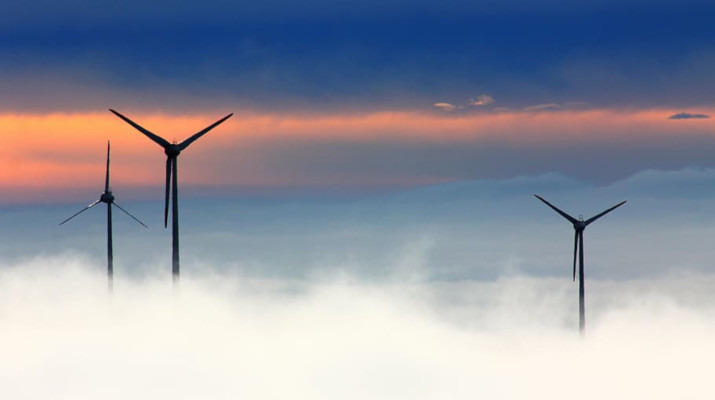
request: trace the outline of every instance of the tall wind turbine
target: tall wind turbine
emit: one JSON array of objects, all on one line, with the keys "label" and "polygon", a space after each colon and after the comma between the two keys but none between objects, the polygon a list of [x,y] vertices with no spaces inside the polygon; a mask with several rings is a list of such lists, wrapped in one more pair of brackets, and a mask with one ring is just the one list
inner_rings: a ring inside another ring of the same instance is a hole
[{"label": "tall wind turbine", "polygon": [[108,283],[109,291],[113,291],[113,250],[112,227],[112,205],[116,206],[130,217],[146,228],[147,226],[142,222],[116,203],[114,200],[115,198],[111,192],[109,183],[110,149],[110,144],[108,140],[107,153],[106,174],[104,191],[101,195],[99,199],[89,205],[60,223],[62,225],[87,210],[102,202],[107,204],[107,253],[108,259],[107,263]]},{"label": "tall wind turbine", "polygon": [[128,118],[114,110],[110,109],[110,111],[162,147],[167,157],[166,166],[165,207],[164,220],[166,229],[167,225],[170,191],[172,200],[172,274],[174,284],[178,283],[180,274],[179,247],[178,201],[177,159],[180,153],[196,140],[220,124],[233,115],[233,112],[219,120],[180,143],[171,143],[137,124]]},{"label": "tall wind turbine", "polygon": [[568,214],[553,205],[535,193],[535,196],[563,217],[573,224],[574,232],[575,230],[574,244],[573,280],[575,281],[576,273],[576,261],[578,252],[579,268],[579,331],[582,336],[585,330],[585,297],[584,272],[583,232],[587,226],[608,213],[626,203],[625,200],[608,209],[586,220],[581,217],[578,219],[574,218]]}]

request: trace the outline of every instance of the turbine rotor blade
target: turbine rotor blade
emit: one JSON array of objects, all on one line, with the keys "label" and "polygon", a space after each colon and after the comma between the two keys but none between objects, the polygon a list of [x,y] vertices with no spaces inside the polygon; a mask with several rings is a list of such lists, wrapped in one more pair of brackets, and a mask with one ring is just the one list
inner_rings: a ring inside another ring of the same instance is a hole
[{"label": "turbine rotor blade", "polygon": [[170,144],[168,141],[149,131],[113,109],[108,109],[117,116],[136,129],[164,148],[168,147]]},{"label": "turbine rotor blade", "polygon": [[59,225],[62,225],[80,214],[89,209],[100,203],[100,200],[97,200],[81,210],[60,223]]},{"label": "turbine rotor blade", "polygon": [[105,191],[103,192],[108,193],[109,191],[109,177],[110,157],[110,143],[108,140],[107,153],[106,172],[105,187]]},{"label": "turbine rotor blade", "polygon": [[146,228],[148,228],[148,226],[146,225],[141,221],[126,210],[120,206],[115,202],[113,202],[113,204],[130,217],[140,224]]},{"label": "turbine rotor blade", "polygon": [[233,115],[233,113],[231,113],[207,127],[201,131],[193,135],[179,144],[179,150],[183,150],[196,140],[202,136],[206,133],[222,123]]},{"label": "turbine rotor blade", "polygon": [[533,195],[543,202],[548,206],[558,213],[563,217],[568,220],[572,223],[574,224],[578,222],[577,220],[568,214],[553,205],[540,196],[536,194]]},{"label": "turbine rotor blade", "polygon": [[164,216],[165,228],[167,228],[168,224],[169,199],[170,193],[171,178],[172,168],[172,157],[167,157],[166,166],[166,175],[165,198],[165,211]]},{"label": "turbine rotor blade", "polygon": [[579,235],[579,231],[575,230],[574,240],[573,269],[573,281],[575,281],[576,273],[577,257],[578,245]]},{"label": "turbine rotor blade", "polygon": [[616,205],[594,216],[590,218],[583,223],[586,225],[588,225],[593,222],[610,212],[628,202],[624,200]]}]

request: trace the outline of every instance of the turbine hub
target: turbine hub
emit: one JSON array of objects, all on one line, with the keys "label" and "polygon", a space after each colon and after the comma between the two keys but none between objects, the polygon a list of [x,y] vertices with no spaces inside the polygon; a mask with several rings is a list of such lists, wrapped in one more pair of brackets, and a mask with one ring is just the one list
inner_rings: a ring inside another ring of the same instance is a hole
[{"label": "turbine hub", "polygon": [[165,148],[165,154],[169,157],[175,157],[179,155],[181,150],[178,144],[171,144],[166,147]]},{"label": "turbine hub", "polygon": [[579,231],[583,231],[585,229],[586,225],[584,221],[582,220],[578,221],[573,224],[575,230]]},{"label": "turbine hub", "polygon": [[100,198],[100,201],[108,204],[113,203],[114,197],[111,191],[103,193],[102,194]]}]

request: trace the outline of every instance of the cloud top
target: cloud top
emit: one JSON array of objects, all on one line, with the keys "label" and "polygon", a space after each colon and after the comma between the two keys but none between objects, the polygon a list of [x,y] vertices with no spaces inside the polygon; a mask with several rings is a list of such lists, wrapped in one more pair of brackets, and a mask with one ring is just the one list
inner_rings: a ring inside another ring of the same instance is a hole
[{"label": "cloud top", "polygon": [[[461,282],[430,286],[391,285],[378,287],[349,282],[326,282],[299,287],[287,282],[253,282],[237,279],[185,280],[178,296],[166,285],[150,281],[118,284],[113,299],[107,299],[102,280],[74,262],[47,259],[41,264],[3,268],[0,283],[0,321],[3,326],[0,367],[4,392],[8,398],[41,399],[152,399],[158,394],[176,399],[359,399],[424,400],[440,398],[541,399],[569,399],[585,385],[589,386],[582,399],[606,399],[614,393],[637,393],[650,399],[695,398],[712,397],[707,368],[713,348],[712,295],[702,280],[712,284],[712,277],[693,277],[693,281],[681,280],[678,294],[666,294],[647,284],[638,297],[633,297],[637,282],[626,285],[603,283],[591,284],[591,307],[601,305],[593,312],[587,340],[578,340],[572,304],[577,297],[567,278],[560,282],[519,277],[490,283]],[[704,295],[700,305],[684,305],[676,299]],[[608,381],[608,385],[587,384]]]}]

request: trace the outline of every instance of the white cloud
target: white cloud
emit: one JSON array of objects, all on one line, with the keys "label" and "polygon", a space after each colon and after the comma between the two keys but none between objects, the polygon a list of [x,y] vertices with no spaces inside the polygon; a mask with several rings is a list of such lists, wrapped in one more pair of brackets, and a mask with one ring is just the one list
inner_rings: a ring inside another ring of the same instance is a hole
[{"label": "white cloud", "polygon": [[485,94],[483,94],[474,99],[470,99],[468,102],[469,105],[476,106],[481,106],[488,105],[494,103],[494,99],[490,96]]},{"label": "white cloud", "polygon": [[[6,398],[41,399],[197,399],[411,399],[518,398],[569,399],[579,392],[584,400],[610,398],[615,391],[625,396],[654,399],[709,398],[713,395],[707,368],[713,350],[715,298],[711,291],[714,276],[695,276],[644,282],[592,282],[587,293],[588,335],[581,341],[576,331],[577,289],[567,277],[558,280],[517,277],[491,282],[460,282],[423,285],[386,284],[368,285],[353,281],[310,283],[244,281],[220,277],[183,281],[180,292],[172,293],[169,281],[117,282],[114,298],[107,297],[102,276],[85,272],[90,266],[73,260],[47,259],[0,270],[0,337],[0,381]],[[696,294],[699,302],[687,302]]]},{"label": "white cloud", "polygon": [[454,105],[449,103],[443,102],[438,102],[433,104],[433,106],[442,110],[447,111],[454,111],[460,108],[460,107]]},{"label": "white cloud", "polygon": [[458,110],[463,110],[469,107],[479,107],[487,105],[494,103],[494,99],[490,96],[485,94],[481,94],[476,99],[472,98],[468,100],[465,104],[461,104],[457,105],[450,103],[444,102],[440,102],[433,104],[433,106],[441,109],[450,112]]}]

